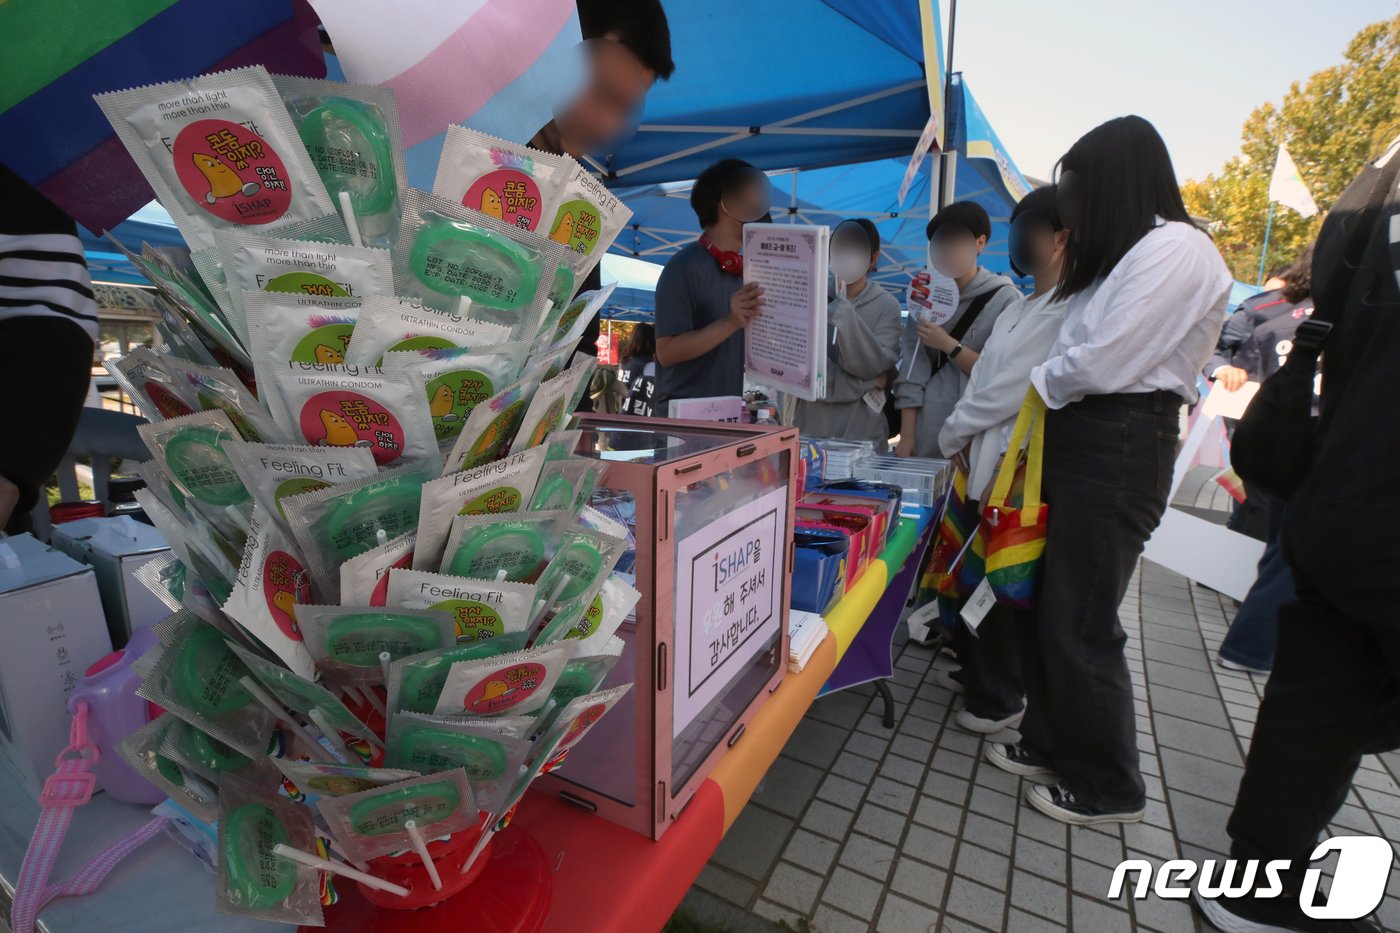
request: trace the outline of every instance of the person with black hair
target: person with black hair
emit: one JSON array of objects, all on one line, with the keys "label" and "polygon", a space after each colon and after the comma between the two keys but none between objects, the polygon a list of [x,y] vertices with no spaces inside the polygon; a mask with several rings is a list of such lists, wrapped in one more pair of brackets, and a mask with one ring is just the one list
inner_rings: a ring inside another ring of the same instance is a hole
[{"label": "person with black hair", "polygon": [[956,282],[960,296],[953,316],[941,326],[909,315],[901,353],[900,370],[895,387],[895,406],[900,412],[900,439],[895,452],[900,456],[938,457],[938,437],[945,421],[961,397],[970,374],[998,316],[1020,296],[1010,279],[982,268],[978,261],[992,232],[988,212],[975,202],[961,201],[942,207],[926,225],[930,265]]},{"label": "person with black hair", "polygon": [[[1311,289],[1312,246],[1280,274],[1281,286],[1245,300],[1227,320],[1216,351],[1206,369],[1212,379],[1230,391],[1236,391],[1248,381],[1259,382],[1276,372],[1290,354],[1298,327],[1313,313]],[[1284,503],[1245,481],[1246,497],[1231,517],[1230,528],[1250,535],[1257,524],[1266,543],[1255,581],[1237,611],[1217,655],[1217,663],[1228,669],[1266,675],[1272,668],[1277,636],[1277,620],[1280,607],[1295,598],[1292,575],[1282,551],[1281,534],[1285,516]]]},{"label": "person with black hair", "polygon": [[1027,705],[1019,743],[988,745],[986,758],[1005,771],[1045,781],[1028,788],[1028,803],[1054,819],[1073,824],[1138,821],[1144,816],[1145,786],[1139,768],[1134,698],[1117,611],[1147,540],[1163,515],[1172,478],[1183,404],[1197,401],[1196,380],[1220,333],[1232,278],[1210,238],[1195,226],[1185,208],[1166,146],[1153,126],[1139,116],[1110,120],[1081,137],[1060,161],[1056,211],[1070,231],[1062,277],[1054,295],[1068,302],[1064,323],[1046,361],[1031,371],[1031,382],[1046,405],[1042,496],[1049,514],[1039,593],[1030,619],[1019,627]]},{"label": "person with black hair", "polygon": [[[646,96],[656,80],[668,80],[675,70],[668,21],[660,0],[576,0],[580,26],[588,61],[588,76],[583,90],[531,139],[530,145],[543,151],[581,158],[624,141],[641,111]],[[600,320],[595,317],[586,327],[579,340],[578,351],[591,355],[596,354]],[[598,263],[578,287],[579,292],[600,289],[602,264]],[[577,410],[592,411],[592,399],[586,392]]]},{"label": "person with black hair", "polygon": [[768,176],[745,161],[726,158],[704,169],[691,190],[690,201],[702,231],[698,240],[683,247],[668,260],[658,280],[656,291],[657,414],[665,416],[671,399],[742,395],[744,382],[744,327],[763,310],[763,289],[755,283],[742,284],[742,224],[768,220],[772,194]]},{"label": "person with black hair", "polygon": [[830,272],[828,318],[828,372],[824,397],[814,401],[798,400],[794,422],[806,435],[871,441],[879,453],[888,449],[889,430],[884,411],[885,391],[897,367],[902,326],[899,300],[869,278],[878,263],[881,237],[873,221],[863,218],[844,220],[833,229],[830,241]]},{"label": "person with black hair", "polygon": [[625,392],[620,413],[650,418],[654,412],[654,401],[656,377],[655,350],[656,346],[653,326],[649,324],[638,324],[634,328],[622,351],[619,377]]},{"label": "person with black hair", "polygon": [[[1029,387],[1031,369],[1044,361],[1064,319],[1066,304],[1055,296],[1069,234],[1058,217],[1054,185],[1032,191],[1012,209],[1008,242],[1011,265],[1018,275],[1033,277],[1034,289],[1031,296],[1017,299],[997,318],[964,392],[937,437],[941,454],[957,463],[967,476],[968,514],[979,514],[978,503],[985,503],[1013,426]],[[964,624],[955,628],[951,640],[962,669],[939,681],[963,694],[963,708],[955,715],[955,723],[972,733],[993,734],[1018,725],[1024,708],[1014,611],[1004,606],[993,606],[973,634]]]}]

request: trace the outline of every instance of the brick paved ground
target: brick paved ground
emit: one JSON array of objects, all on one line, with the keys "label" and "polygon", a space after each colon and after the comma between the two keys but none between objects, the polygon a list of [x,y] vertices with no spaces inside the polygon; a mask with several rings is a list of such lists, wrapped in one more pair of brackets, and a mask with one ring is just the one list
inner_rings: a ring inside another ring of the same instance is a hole
[{"label": "brick paved ground", "polygon": [[[1145,822],[1120,828],[1068,828],[1032,810],[1022,799],[1023,784],[980,758],[981,737],[962,731],[953,723],[954,697],[930,681],[930,667],[949,662],[914,644],[897,644],[895,729],[881,726],[881,701],[863,687],[818,700],[688,896],[683,907],[692,917],[741,933],[785,928],[834,933],[918,933],[961,930],[1190,931],[1204,928],[1186,903],[1155,898],[1133,904],[1105,900],[1113,867],[1125,858],[1220,858],[1227,849],[1226,826],[1264,680],[1223,670],[1212,663],[1234,603],[1154,564],[1143,562],[1121,611],[1138,712],[1139,742],[1149,798]],[[1367,758],[1334,831],[1400,837],[1400,754]],[[1400,880],[1394,881],[1377,915],[1386,928],[1400,930]],[[1186,493],[1207,510],[1214,490],[1198,486]]]}]

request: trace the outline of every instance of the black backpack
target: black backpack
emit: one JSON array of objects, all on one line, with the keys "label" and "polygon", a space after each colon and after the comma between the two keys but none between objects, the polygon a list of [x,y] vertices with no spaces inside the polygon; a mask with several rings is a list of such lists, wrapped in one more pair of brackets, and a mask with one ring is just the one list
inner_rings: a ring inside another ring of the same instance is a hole
[{"label": "black backpack", "polygon": [[1347,301],[1356,270],[1360,264],[1400,171],[1400,153],[1395,153],[1380,170],[1371,165],[1353,181],[1331,209],[1319,235],[1314,258],[1314,313],[1299,326],[1285,364],[1265,380],[1237,425],[1230,447],[1231,465],[1243,480],[1277,499],[1288,500],[1301,483],[1313,460],[1315,423],[1313,415],[1314,386],[1318,360],[1329,335]]}]

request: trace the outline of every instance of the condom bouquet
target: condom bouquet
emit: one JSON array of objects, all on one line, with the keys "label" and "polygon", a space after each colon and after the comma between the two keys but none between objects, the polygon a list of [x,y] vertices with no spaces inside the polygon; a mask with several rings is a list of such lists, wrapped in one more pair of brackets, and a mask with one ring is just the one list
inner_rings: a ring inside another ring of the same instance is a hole
[{"label": "condom bouquet", "polygon": [[432,194],[407,187],[392,91],[242,69],[96,96],[190,247],[127,252],[159,292],[161,346],[135,349],[108,369],[150,422],[139,429],[151,453],[137,499],[170,544],[171,555],[143,567],[142,578],[173,611],[155,630],[161,645],[140,660],[141,694],[165,712],[121,744],[122,756],[197,820],[217,824],[218,910],[263,919],[317,926],[336,897],[334,875],[352,878],[371,901],[389,907],[424,907],[468,885],[533,778],[556,767],[631,685],[608,682],[624,644],[615,634],[639,597],[614,571],[627,531],[588,506],[601,465],[575,455],[580,433],[568,426],[597,360],[574,349],[609,291],[574,295],[631,213],[575,161],[452,127]]}]

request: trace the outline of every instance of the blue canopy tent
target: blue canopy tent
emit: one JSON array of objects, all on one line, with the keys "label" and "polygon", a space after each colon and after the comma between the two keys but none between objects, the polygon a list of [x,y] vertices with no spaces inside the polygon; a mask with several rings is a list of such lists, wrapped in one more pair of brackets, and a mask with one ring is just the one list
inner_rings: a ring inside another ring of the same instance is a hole
[{"label": "blue canopy tent", "polygon": [[709,163],[725,157],[742,158],[765,170],[818,167],[905,155],[912,150],[933,108],[941,115],[942,61],[937,9],[932,0],[872,4],[861,0],[789,0],[783,3],[753,3],[748,0],[713,0],[704,4],[665,0],[677,73],[651,90],[636,135],[611,153],[591,161],[618,188],[694,179]]}]

